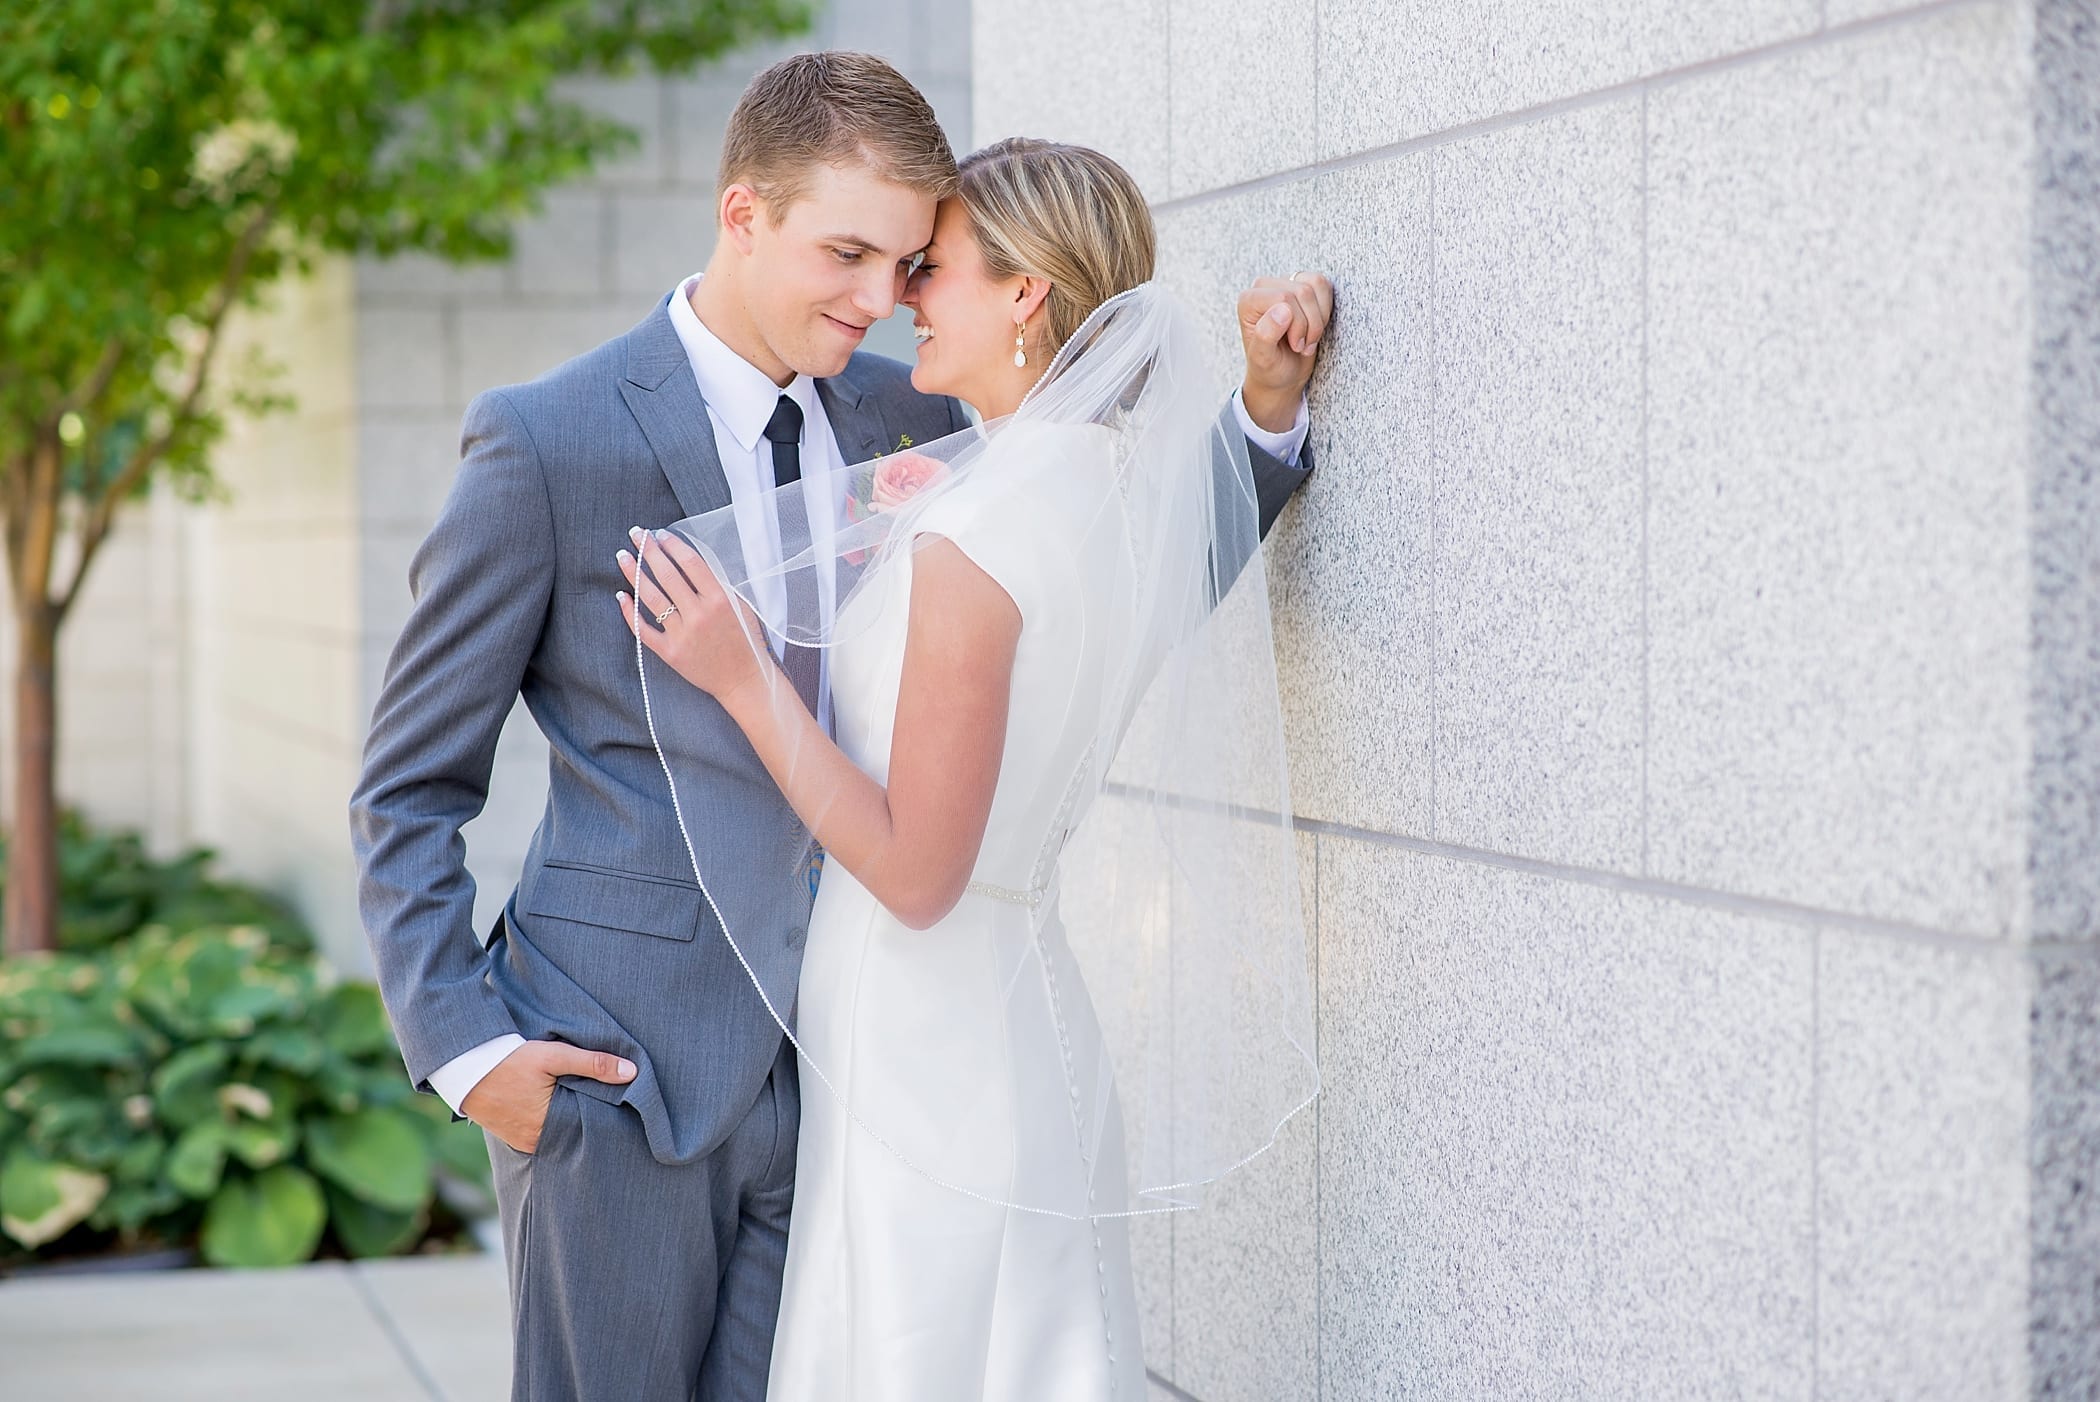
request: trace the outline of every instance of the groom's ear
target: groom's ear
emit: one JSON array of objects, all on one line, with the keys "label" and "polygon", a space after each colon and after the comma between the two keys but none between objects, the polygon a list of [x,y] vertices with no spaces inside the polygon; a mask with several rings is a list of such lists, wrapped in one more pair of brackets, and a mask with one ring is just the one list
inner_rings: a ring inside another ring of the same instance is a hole
[{"label": "groom's ear", "polygon": [[734,242],[741,253],[749,254],[752,249],[756,225],[763,216],[763,202],[751,185],[738,182],[725,187],[718,200],[718,224],[725,236]]}]

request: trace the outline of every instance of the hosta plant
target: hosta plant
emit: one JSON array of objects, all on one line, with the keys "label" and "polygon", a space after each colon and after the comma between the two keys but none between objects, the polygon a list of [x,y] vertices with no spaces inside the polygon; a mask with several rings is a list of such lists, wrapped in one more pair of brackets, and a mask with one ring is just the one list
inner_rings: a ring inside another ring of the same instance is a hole
[{"label": "hosta plant", "polygon": [[180,931],[156,924],[92,952],[27,956],[0,966],[0,1233],[29,1254],[195,1241],[206,1262],[227,1266],[281,1265],[308,1259],[329,1242],[352,1256],[391,1254],[414,1244],[428,1230],[439,1175],[486,1190],[487,1159],[479,1132],[409,1088],[375,988],[338,980],[318,957],[252,926],[202,926]]}]

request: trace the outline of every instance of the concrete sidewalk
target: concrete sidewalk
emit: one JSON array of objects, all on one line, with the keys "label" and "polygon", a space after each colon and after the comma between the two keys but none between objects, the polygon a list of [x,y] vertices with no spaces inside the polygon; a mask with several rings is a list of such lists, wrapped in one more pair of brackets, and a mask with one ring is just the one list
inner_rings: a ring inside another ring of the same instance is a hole
[{"label": "concrete sidewalk", "polygon": [[[0,1281],[0,1402],[507,1402],[510,1389],[507,1291],[501,1256],[491,1254],[322,1263],[271,1271],[179,1270]],[[1154,1375],[1147,1392],[1152,1402],[1198,1402]]]},{"label": "concrete sidewalk", "polygon": [[510,1387],[506,1285],[500,1256],[472,1255],[322,1263],[274,1271],[186,1270],[0,1281],[0,1398],[8,1402],[251,1402],[505,1402]]}]

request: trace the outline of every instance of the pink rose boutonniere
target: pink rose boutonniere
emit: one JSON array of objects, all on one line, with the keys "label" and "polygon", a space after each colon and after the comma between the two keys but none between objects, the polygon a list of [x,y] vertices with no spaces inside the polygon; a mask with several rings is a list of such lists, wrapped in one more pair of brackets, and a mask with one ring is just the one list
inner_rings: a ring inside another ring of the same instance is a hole
[{"label": "pink rose boutonniere", "polygon": [[874,510],[884,512],[895,511],[924,489],[938,481],[945,475],[945,466],[937,460],[917,453],[902,452],[883,458],[874,470],[870,502]]},{"label": "pink rose boutonniere", "polygon": [[[945,463],[922,454],[904,451],[912,446],[911,436],[903,435],[892,455],[879,455],[873,467],[869,469],[865,488],[857,490],[847,498],[846,511],[849,527],[899,509],[917,494],[946,475]],[[843,554],[848,565],[861,566],[869,553],[867,549],[850,549]]]}]

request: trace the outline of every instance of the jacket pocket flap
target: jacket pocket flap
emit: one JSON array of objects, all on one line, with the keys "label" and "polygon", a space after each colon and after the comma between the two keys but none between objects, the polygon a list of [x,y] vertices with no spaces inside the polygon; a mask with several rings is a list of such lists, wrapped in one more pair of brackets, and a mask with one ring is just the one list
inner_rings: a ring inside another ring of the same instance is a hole
[{"label": "jacket pocket flap", "polygon": [[700,923],[704,897],[696,886],[674,883],[661,878],[597,868],[550,862],[540,867],[522,904],[528,913],[679,941],[693,941]]}]

